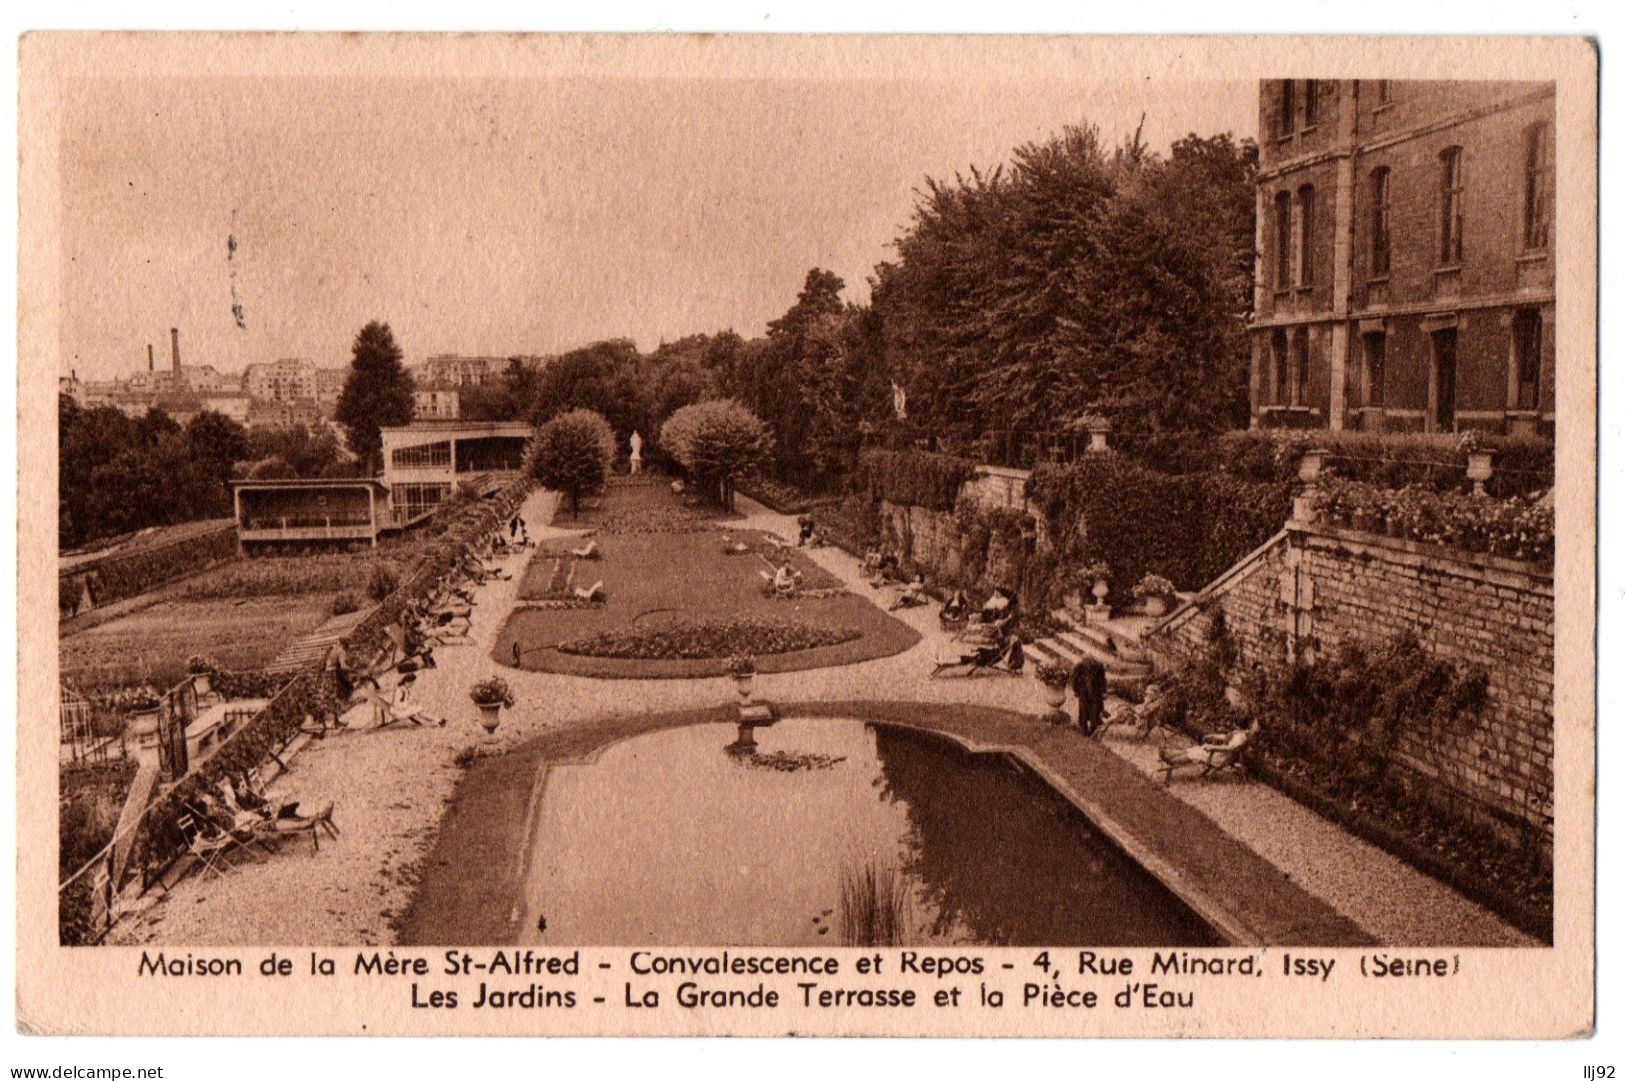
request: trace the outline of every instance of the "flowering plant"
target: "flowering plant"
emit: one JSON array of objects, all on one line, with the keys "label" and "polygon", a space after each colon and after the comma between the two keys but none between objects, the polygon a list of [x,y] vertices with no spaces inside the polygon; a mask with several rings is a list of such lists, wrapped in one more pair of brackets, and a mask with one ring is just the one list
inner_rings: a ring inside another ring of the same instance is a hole
[{"label": "flowering plant", "polygon": [[1070,668],[1060,661],[1046,661],[1038,664],[1035,669],[1035,673],[1039,681],[1049,687],[1060,687],[1066,684],[1070,676]]},{"label": "flowering plant", "polygon": [[1464,454],[1469,454],[1479,451],[1483,448],[1482,438],[1478,430],[1469,428],[1462,433],[1458,440],[1458,448]]},{"label": "flowering plant", "polygon": [[121,709],[131,712],[146,712],[155,710],[159,707],[160,699],[157,693],[151,689],[143,686],[133,689],[123,696],[119,704]]},{"label": "flowering plant", "polygon": [[1080,579],[1091,584],[1097,581],[1109,581],[1111,577],[1111,567],[1103,560],[1096,560],[1081,569],[1079,573]]},{"label": "flowering plant", "polygon": [[474,683],[470,690],[470,699],[479,706],[502,706],[513,707],[514,699],[510,686],[502,677],[493,676]]},{"label": "flowering plant", "polygon": [[1144,599],[1156,597],[1167,598],[1172,597],[1175,591],[1173,583],[1165,577],[1152,573],[1147,573],[1133,589],[1132,594],[1137,599]]},{"label": "flowering plant", "polygon": [[757,670],[755,661],[753,656],[746,654],[731,656],[728,661],[728,673],[737,678],[742,678],[753,675]]},{"label": "flowering plant", "polygon": [[1552,509],[1538,501],[1516,496],[1503,500],[1472,496],[1458,492],[1438,493],[1418,483],[1396,490],[1382,489],[1356,481],[1332,480],[1321,489],[1316,502],[1317,515],[1329,523],[1367,530],[1383,529],[1402,538],[1527,561],[1550,563],[1555,548],[1555,521]]},{"label": "flowering plant", "polygon": [[199,654],[193,654],[186,660],[186,669],[189,674],[199,675],[204,674],[213,674],[219,671],[218,666],[212,658]]}]

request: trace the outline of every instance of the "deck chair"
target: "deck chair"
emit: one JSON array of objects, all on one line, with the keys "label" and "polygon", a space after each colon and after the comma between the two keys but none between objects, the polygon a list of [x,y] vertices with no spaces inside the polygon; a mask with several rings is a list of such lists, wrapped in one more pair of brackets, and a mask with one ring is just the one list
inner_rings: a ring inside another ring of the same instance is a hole
[{"label": "deck chair", "polygon": [[576,598],[593,604],[607,604],[607,595],[604,582],[601,578],[589,587],[575,587],[572,592]]},{"label": "deck chair", "polygon": [[1161,782],[1168,784],[1175,770],[1187,767],[1198,769],[1197,779],[1204,779],[1229,770],[1242,774],[1242,753],[1256,728],[1238,728],[1229,733],[1205,736],[1200,743],[1180,748],[1161,747],[1158,752],[1160,761],[1159,771]]},{"label": "deck chair", "polygon": [[433,646],[440,644],[436,637],[424,635],[415,649],[409,642],[404,628],[399,624],[389,624],[384,629],[391,646],[386,651],[386,660],[379,670],[391,670],[403,674],[437,666],[433,656]]},{"label": "deck chair", "polygon": [[984,644],[969,643],[956,655],[937,659],[931,673],[933,679],[952,672],[970,676],[985,672],[1007,675],[1019,675],[1025,664],[1025,651],[1018,636],[1006,633]]},{"label": "deck chair", "polygon": [[923,583],[911,582],[903,586],[899,594],[889,606],[887,610],[896,610],[901,608],[923,606],[927,602]]},{"label": "deck chair", "polygon": [[594,560],[602,558],[596,540],[589,540],[586,544],[578,548],[569,549],[569,554],[578,560]]},{"label": "deck chair", "polygon": [[433,722],[443,726],[446,722],[444,718],[432,718],[419,706],[411,701],[409,687],[414,678],[409,674],[388,695],[379,688],[369,687],[364,689],[364,695],[373,706],[376,727],[382,729],[397,723],[410,723],[416,726],[426,726]]},{"label": "deck chair", "polygon": [[333,820],[334,803],[329,800],[312,815],[282,815],[268,820],[258,827],[258,833],[279,839],[300,833],[308,833],[312,841],[314,850],[319,852],[319,832],[326,832],[331,839],[336,839],[341,832]]},{"label": "deck chair", "polygon": [[219,877],[224,877],[221,867],[232,868],[229,852],[241,846],[241,841],[232,834],[187,812],[177,815],[176,824],[180,831],[188,852],[193,856],[205,877],[211,873]]}]

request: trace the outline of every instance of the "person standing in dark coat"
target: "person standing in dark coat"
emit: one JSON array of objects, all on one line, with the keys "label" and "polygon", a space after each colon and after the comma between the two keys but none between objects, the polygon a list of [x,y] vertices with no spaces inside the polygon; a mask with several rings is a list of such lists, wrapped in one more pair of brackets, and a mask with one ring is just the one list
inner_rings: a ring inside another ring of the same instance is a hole
[{"label": "person standing in dark coat", "polygon": [[1085,656],[1074,666],[1071,676],[1071,686],[1077,701],[1078,725],[1083,735],[1093,737],[1102,725],[1105,713],[1106,673],[1104,666],[1098,660]]}]

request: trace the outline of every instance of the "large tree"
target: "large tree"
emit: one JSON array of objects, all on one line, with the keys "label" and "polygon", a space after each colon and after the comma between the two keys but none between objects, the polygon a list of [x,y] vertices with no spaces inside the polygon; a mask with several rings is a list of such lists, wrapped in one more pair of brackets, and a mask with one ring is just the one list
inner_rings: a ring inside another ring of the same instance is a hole
[{"label": "large tree", "polygon": [[734,487],[737,481],[754,473],[767,461],[773,447],[773,437],[764,423],[750,410],[732,400],[720,399],[692,404],[676,410],[662,425],[660,440],[662,447],[677,460],[692,479],[723,506],[732,507]]},{"label": "large tree", "polygon": [[403,354],[387,324],[373,320],[360,330],[353,345],[351,369],[335,408],[335,419],[347,427],[349,448],[371,469],[381,466],[381,427],[403,425],[413,418],[412,384],[402,364]]},{"label": "large tree", "polygon": [[543,485],[568,497],[573,517],[578,515],[581,497],[599,491],[603,487],[616,451],[615,435],[601,414],[588,409],[575,409],[555,416],[540,427],[532,444],[527,468]]}]

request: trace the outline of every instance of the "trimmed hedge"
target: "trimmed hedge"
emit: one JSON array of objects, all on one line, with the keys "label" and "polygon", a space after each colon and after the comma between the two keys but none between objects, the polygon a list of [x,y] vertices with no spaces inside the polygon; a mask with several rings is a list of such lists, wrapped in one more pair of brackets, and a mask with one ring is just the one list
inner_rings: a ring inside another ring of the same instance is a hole
[{"label": "trimmed hedge", "polygon": [[967,459],[917,450],[870,450],[861,455],[854,479],[854,490],[868,493],[870,500],[918,506],[939,510],[952,510],[956,503],[961,486],[974,475],[975,463]]},{"label": "trimmed hedge", "polygon": [[59,603],[64,615],[71,614],[79,599],[80,585],[88,581],[92,601],[98,606],[147,592],[171,580],[233,557],[236,553],[236,530],[234,524],[165,544],[142,549],[126,555],[115,555],[86,567],[75,568],[71,573],[59,576]]},{"label": "trimmed hedge", "polygon": [[1027,495],[1046,517],[1060,563],[1082,565],[1104,560],[1111,568],[1112,601],[1126,604],[1132,586],[1148,573],[1161,574],[1183,590],[1199,589],[1281,528],[1291,513],[1292,486],[1285,481],[1253,482],[1216,472],[1176,475],[1150,470],[1116,454],[1097,454],[1065,466],[1041,466],[1033,472]]}]

